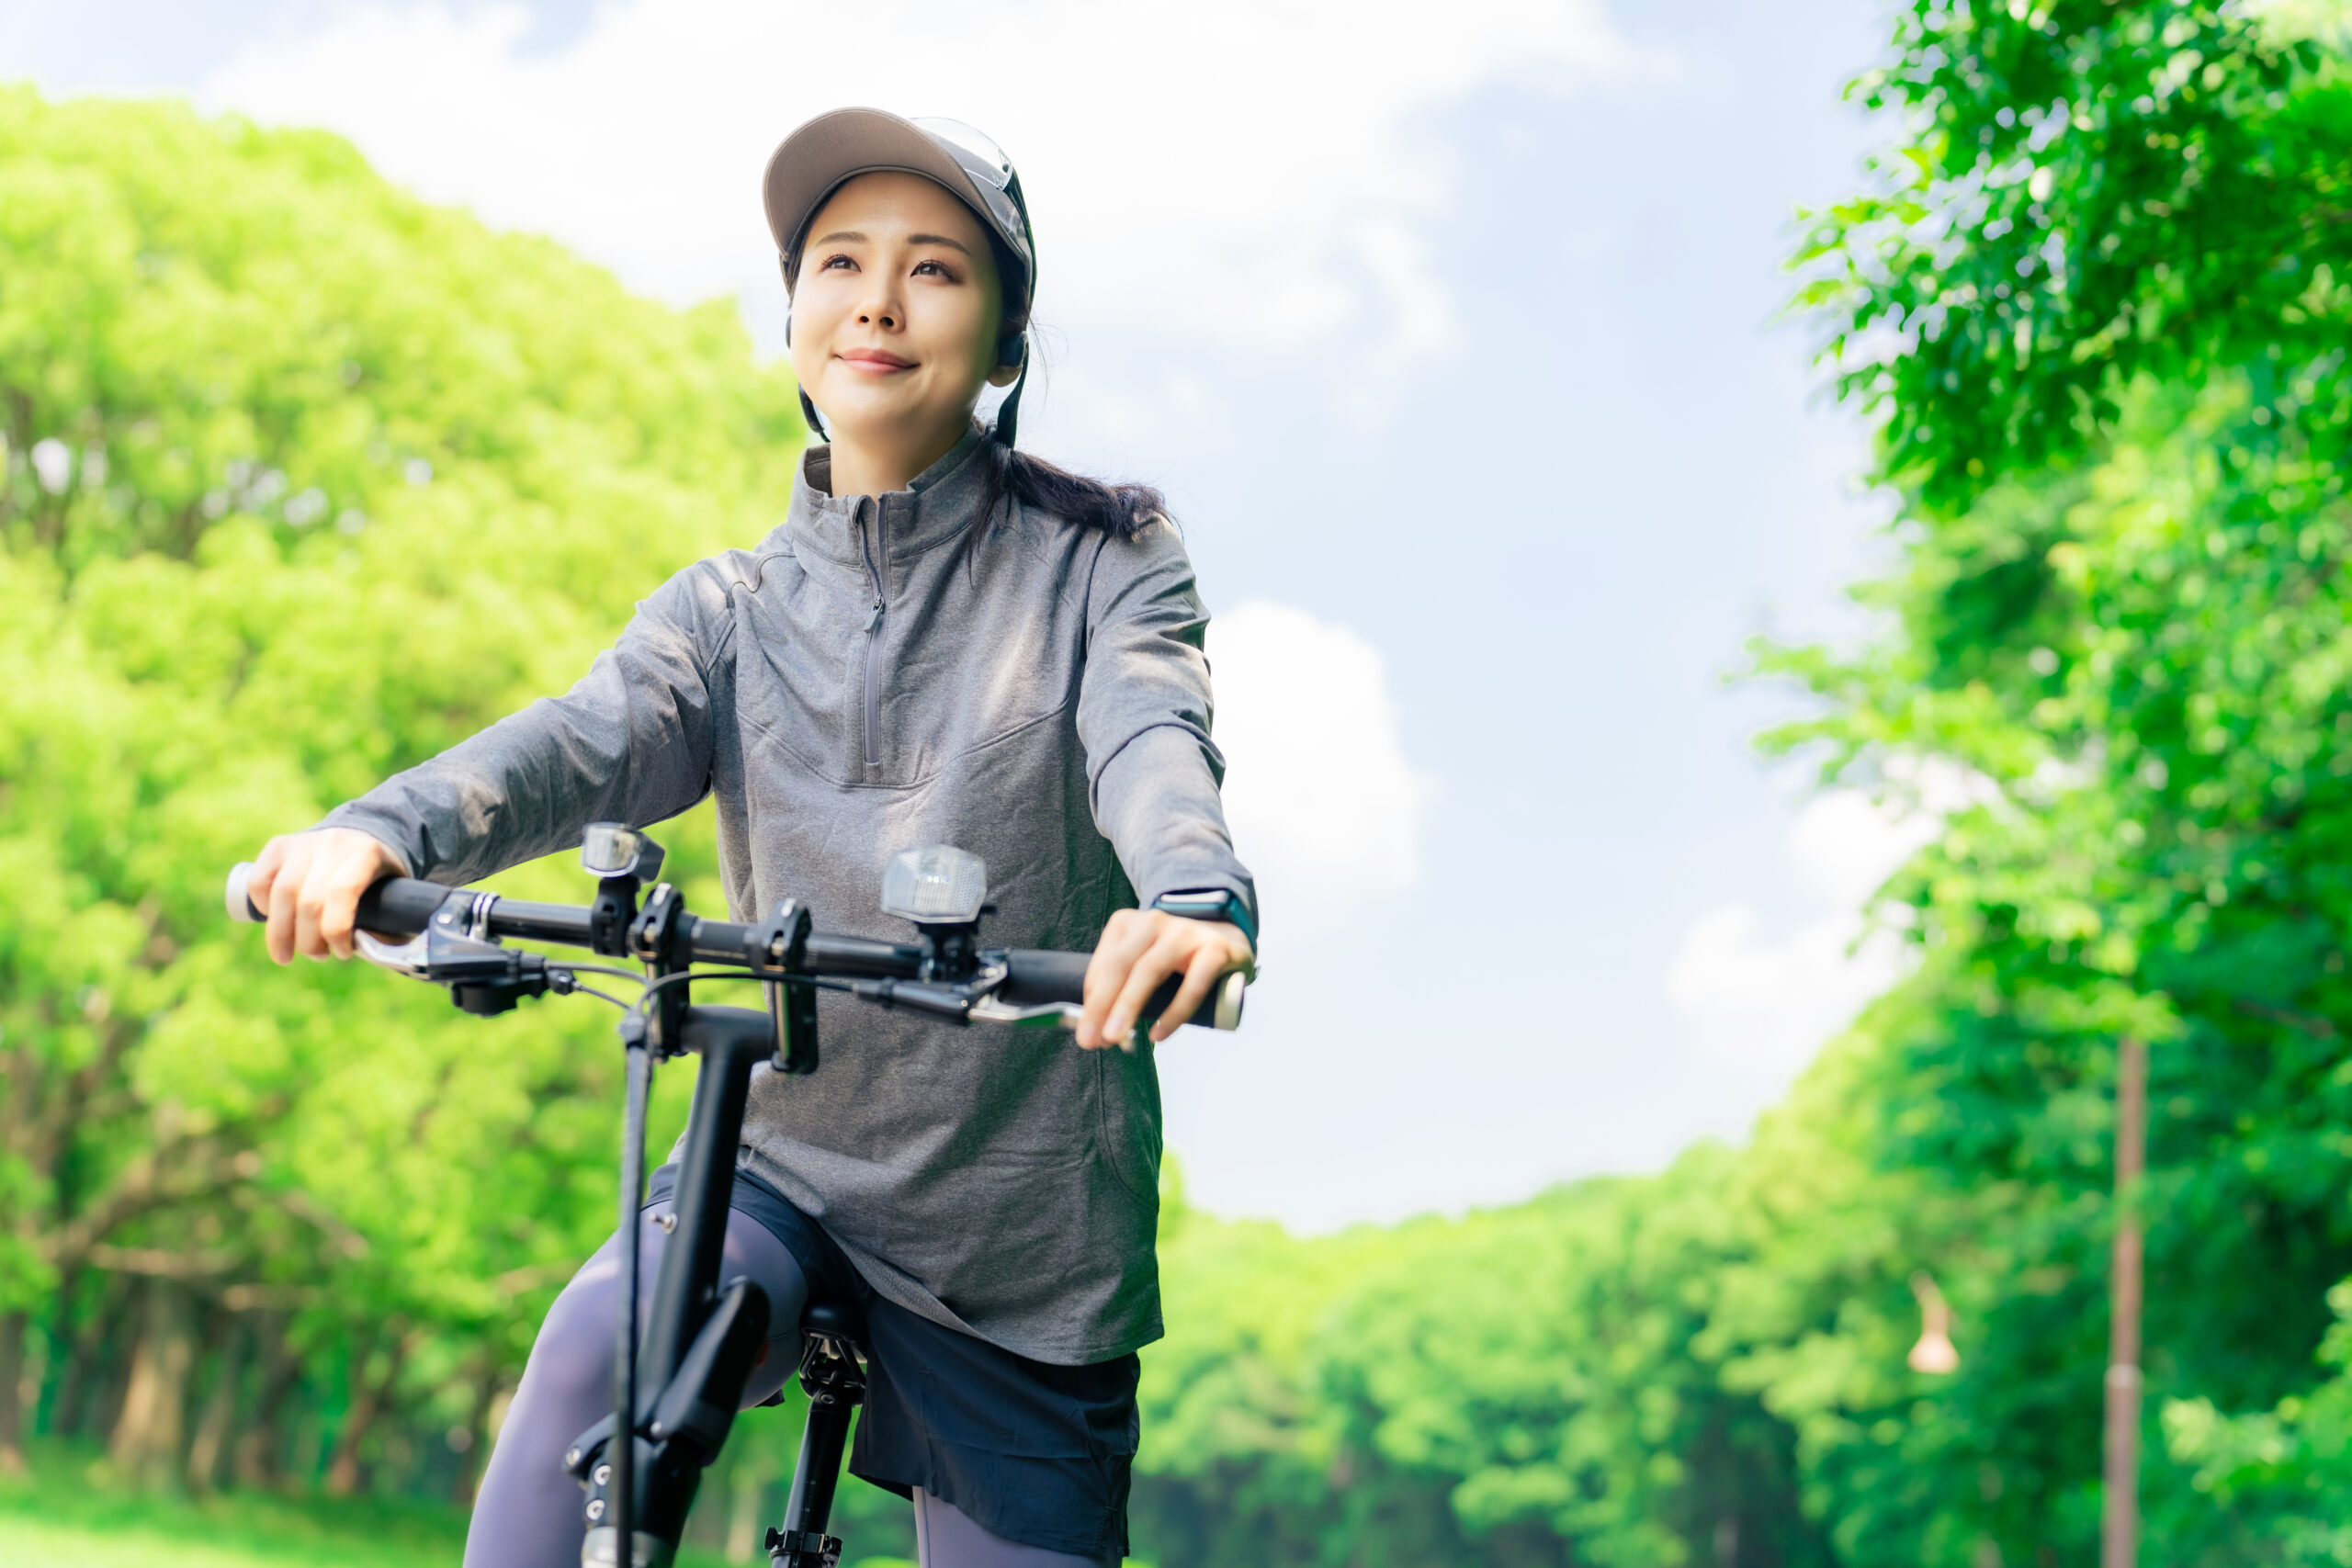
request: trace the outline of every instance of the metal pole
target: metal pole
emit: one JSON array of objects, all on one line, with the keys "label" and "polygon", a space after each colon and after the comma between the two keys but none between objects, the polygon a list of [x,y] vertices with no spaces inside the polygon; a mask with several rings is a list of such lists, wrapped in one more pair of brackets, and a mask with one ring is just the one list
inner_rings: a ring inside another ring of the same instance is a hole
[{"label": "metal pole", "polygon": [[2137,1486],[2142,1403],[2141,1348],[2143,1280],[2143,1228],[2136,1207],[2145,1166],[2148,1057],[2144,1042],[2128,1038],[2120,1042],[2115,1151],[2115,1186],[2118,1217],[2112,1252],[2110,1349],[2105,1379],[2105,1439],[2101,1568],[2136,1568],[2138,1527]]}]

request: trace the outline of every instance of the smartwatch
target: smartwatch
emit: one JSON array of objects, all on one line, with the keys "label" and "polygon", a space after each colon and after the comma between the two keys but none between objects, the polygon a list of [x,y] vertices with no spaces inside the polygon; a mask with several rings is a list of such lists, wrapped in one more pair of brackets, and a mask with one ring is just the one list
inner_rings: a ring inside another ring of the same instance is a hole
[{"label": "smartwatch", "polygon": [[1244,901],[1230,890],[1220,888],[1170,891],[1157,897],[1151,908],[1187,919],[1232,923],[1243,932],[1254,952],[1258,940],[1256,924]]}]

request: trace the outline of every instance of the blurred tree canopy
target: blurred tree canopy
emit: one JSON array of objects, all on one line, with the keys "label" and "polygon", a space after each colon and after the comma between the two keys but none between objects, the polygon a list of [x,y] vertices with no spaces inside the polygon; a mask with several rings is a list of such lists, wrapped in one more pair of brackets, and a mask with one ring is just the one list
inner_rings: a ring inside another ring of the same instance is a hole
[{"label": "blurred tree canopy", "polygon": [[[272,972],[248,930],[222,920],[220,879],[263,841],[577,674],[647,586],[695,556],[763,533],[783,506],[802,434],[789,378],[757,366],[729,306],[677,313],[639,300],[553,245],[424,206],[384,183],[339,139],[199,119],[173,105],[61,104],[7,88],[0,103],[0,1460],[26,1427],[107,1436],[120,1467],[210,1481],[319,1472],[348,1490],[379,1458],[368,1429],[390,1403],[430,1393],[433,1431],[473,1450],[548,1298],[606,1221],[614,1142],[607,1021],[554,1009],[462,1023],[435,994],[341,965]],[[688,876],[711,875],[706,830],[680,844]],[[517,874],[569,897],[561,869]]]},{"label": "blurred tree canopy", "polygon": [[1738,1163],[1730,1150],[1702,1145],[1661,1178],[1581,1182],[1506,1209],[1298,1242],[1269,1224],[1227,1224],[1189,1215],[1162,1244],[1170,1337],[1145,1355],[1144,1443],[1135,1524],[1141,1549],[1163,1562],[1361,1564],[1367,1568],[1469,1562],[1515,1568],[1589,1561],[1636,1568],[1708,1559],[1813,1568],[1836,1562],[1799,1504],[1792,1430],[1722,1378],[1723,1359],[1701,1342],[1725,1266],[1750,1249],[1724,1194]]},{"label": "blurred tree canopy", "polygon": [[[1153,1562],[1969,1568],[2087,1560],[2097,1539],[2117,1041],[2152,1043],[2144,1495],[2150,1553],[2184,1563],[2352,1562],[2352,894],[2351,505],[2352,97],[2341,8],[2312,5],[1913,0],[1855,94],[1894,138],[1859,197],[1807,217],[1798,299],[1848,399],[1879,423],[1874,479],[1900,503],[1886,572],[1856,590],[1873,628],[1853,647],[1758,648],[1757,672],[1809,687],[1816,716],[1767,738],[1942,824],[1875,905],[1917,959],[1738,1148],[1696,1147],[1660,1177],[1581,1182],[1506,1209],[1304,1240],[1166,1205],[1170,1339],[1148,1352],[1135,1531]],[[571,677],[677,562],[765,531],[801,438],[789,379],[755,365],[728,308],[663,311],[553,248],[403,197],[334,138],[0,94],[0,1461],[24,1430],[101,1439],[131,1474],[462,1493],[548,1295],[605,1224],[613,1081],[602,1021],[548,1009],[461,1022],[426,991],[342,967],[274,973],[216,914],[220,870],[260,840]],[[748,1422],[701,1531],[742,1543],[788,1459],[790,1424]],[[1911,1371],[1924,1272],[1955,1310],[1956,1373]],[[710,897],[707,826],[675,845]],[[904,1528],[857,1504],[865,1551]],[[538,866],[516,879],[560,897],[571,873]]]},{"label": "blurred tree canopy", "polygon": [[[1888,61],[1855,90],[1903,129],[1871,195],[1820,213],[1798,261],[1846,394],[1883,420],[1878,478],[1902,499],[1896,568],[1858,592],[1883,628],[1860,650],[1766,649],[1761,667],[1806,681],[1828,706],[1773,743],[1825,746],[1827,770],[1946,811],[1946,830],[1886,890],[1920,966],[1815,1073],[1808,1095],[1841,1078],[1860,1192],[1884,1191],[1900,1251],[1933,1269],[1962,1316],[1964,1369],[1934,1394],[1852,1374],[1871,1328],[1832,1325],[1830,1295],[1793,1292],[1820,1226],[1785,1226],[1756,1296],[1711,1329],[1758,1347],[1732,1364],[1799,1427],[1843,1554],[1857,1562],[2086,1558],[2096,1547],[2115,1043],[2128,1033],[2152,1041],[2147,1350],[2150,1540],[2171,1561],[2250,1561],[2306,1540],[2255,1505],[2222,1411],[2303,1410],[2330,1321],[2327,1291],[2352,1268],[2352,1077],[2345,937],[2352,923],[2352,645],[2342,563],[2352,532],[2346,496],[2352,91],[2334,7],[2017,2],[1905,6]],[[1848,1292],[1863,1253],[1827,1258],[1820,1284]],[[1758,1140],[1759,1163],[1795,1121]]]}]

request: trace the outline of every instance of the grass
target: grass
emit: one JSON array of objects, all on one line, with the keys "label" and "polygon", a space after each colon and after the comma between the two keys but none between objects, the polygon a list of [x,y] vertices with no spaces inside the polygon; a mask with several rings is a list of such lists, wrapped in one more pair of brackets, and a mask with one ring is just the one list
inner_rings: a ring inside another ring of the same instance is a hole
[{"label": "grass", "polygon": [[401,1568],[457,1564],[463,1553],[464,1514],[453,1507],[364,1499],[334,1500],[233,1492],[198,1498],[135,1489],[112,1480],[86,1457],[37,1447],[30,1474],[0,1481],[0,1561],[14,1568],[140,1568],[161,1561],[193,1568]]},{"label": "grass", "polygon": [[[115,1480],[85,1453],[37,1444],[29,1474],[0,1478],[0,1563],[9,1568],[148,1568],[164,1562],[179,1568],[457,1568],[462,1556],[467,1514],[458,1506],[376,1498],[340,1499],[231,1492],[198,1497],[138,1489]],[[719,1555],[689,1548],[678,1559],[680,1568],[724,1568]],[[856,1568],[905,1568],[888,1559],[868,1558]]]}]

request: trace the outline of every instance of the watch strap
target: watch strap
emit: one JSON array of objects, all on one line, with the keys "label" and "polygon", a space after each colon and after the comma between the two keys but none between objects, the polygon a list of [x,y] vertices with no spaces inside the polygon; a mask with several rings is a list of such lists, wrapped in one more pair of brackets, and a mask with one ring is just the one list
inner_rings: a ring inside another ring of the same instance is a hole
[{"label": "watch strap", "polygon": [[1258,941],[1256,923],[1243,900],[1227,888],[1178,890],[1161,895],[1153,902],[1153,909],[1182,918],[1231,923],[1240,930],[1255,950]]}]

